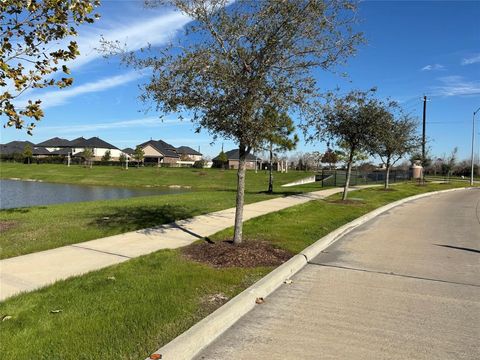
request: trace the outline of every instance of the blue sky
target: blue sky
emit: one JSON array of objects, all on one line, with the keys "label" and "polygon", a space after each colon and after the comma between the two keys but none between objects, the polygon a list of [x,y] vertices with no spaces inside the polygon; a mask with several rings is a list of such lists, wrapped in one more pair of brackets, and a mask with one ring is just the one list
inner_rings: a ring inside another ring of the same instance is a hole
[{"label": "blue sky", "polygon": [[[322,89],[329,90],[339,86],[343,92],[353,88],[367,89],[377,85],[381,97],[391,97],[401,102],[405,109],[421,119],[423,94],[430,98],[427,107],[427,135],[433,154],[440,156],[458,146],[460,158],[468,158],[470,153],[472,112],[480,105],[480,2],[476,1],[398,1],[365,1],[360,4],[359,15],[362,21],[357,28],[365,33],[368,44],[360,47],[357,55],[336,71],[349,73],[347,78],[319,71],[315,73]],[[205,155],[216,156],[221,148],[222,139],[211,145],[212,138],[205,132],[196,135],[189,121],[180,122],[175,114],[167,115],[162,122],[154,111],[148,111],[138,99],[140,85],[147,79],[144,75],[123,66],[115,59],[105,59],[96,50],[100,34],[108,39],[124,41],[132,51],[148,44],[161,45],[177,35],[189,19],[165,9],[144,9],[141,1],[104,1],[98,11],[102,17],[96,24],[82,27],[78,39],[82,56],[72,64],[72,75],[76,78],[73,86],[63,90],[53,89],[29,92],[28,97],[43,99],[45,116],[34,131],[33,137],[13,128],[1,129],[1,143],[27,139],[36,143],[54,136],[69,138],[98,136],[121,148],[134,146],[151,138],[164,140],[175,146],[186,145],[202,151]],[[297,150],[304,152],[325,149],[325,144],[305,144],[301,141]],[[235,146],[225,140],[225,149]]]}]

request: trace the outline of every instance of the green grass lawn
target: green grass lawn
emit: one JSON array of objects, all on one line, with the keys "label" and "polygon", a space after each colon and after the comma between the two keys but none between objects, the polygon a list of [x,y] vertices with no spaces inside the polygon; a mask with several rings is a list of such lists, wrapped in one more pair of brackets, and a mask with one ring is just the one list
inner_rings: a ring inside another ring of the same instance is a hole
[{"label": "green grass lawn", "polygon": [[[127,171],[111,166],[96,166],[91,169],[80,166],[48,165],[0,163],[0,173],[2,178],[18,178],[67,183],[114,186],[138,186],[161,187],[176,185],[193,187],[187,193],[179,194],[84,202],[14,209],[0,210],[0,221],[6,230],[2,231],[0,239],[0,258],[6,258],[140,229],[174,221],[235,206],[236,186],[236,170],[177,168],[132,168]],[[311,184],[283,189],[280,185],[311,175],[303,172],[275,173],[275,194],[262,194],[268,187],[268,173],[264,171],[248,171],[246,183],[246,202],[249,203],[300,192],[312,191],[321,189],[320,184]]]},{"label": "green grass lawn", "polygon": [[[235,206],[235,191],[202,191],[180,194],[130,198],[126,199],[96,201],[13,209],[0,210],[0,222],[7,225],[7,229],[1,232],[0,243],[0,258],[6,258],[81,242],[172,222],[178,220]],[[269,199],[280,194],[271,195],[260,193],[246,192],[246,203]]]},{"label": "green grass lawn", "polygon": [[[78,165],[67,166],[58,164],[36,164],[0,163],[0,178],[5,179],[12,178],[41,180],[48,182],[66,183],[90,185],[120,186],[143,187],[162,187],[177,185],[190,187],[194,190],[220,190],[236,188],[236,170],[180,168],[133,167],[128,170],[115,166],[95,166],[91,169]],[[268,173],[264,171],[248,171],[246,178],[246,188],[251,191],[265,191],[268,187]],[[311,173],[300,171],[290,171],[286,173],[274,173],[276,186],[309,176]]]},{"label": "green grass lawn", "polygon": [[[0,322],[1,359],[8,359],[142,359],[187,329],[219,305],[206,300],[209,295],[224,293],[230,298],[273,269],[259,268],[242,269],[238,268],[218,269],[185,260],[179,250],[162,250],[154,253],[78,277],[62,281],[32,293],[22,294],[0,303],[0,317],[11,316],[8,320]],[[332,230],[377,207],[410,195],[458,186],[452,183],[448,185],[432,184],[425,186],[407,184],[395,186],[394,191],[386,192],[378,188],[367,189],[353,193],[352,197],[361,198],[364,204],[346,205],[324,201],[314,201],[250,220],[244,225],[244,235],[246,239],[270,241],[279,247],[298,252]],[[231,228],[210,238],[217,240],[228,238],[232,232]],[[62,310],[56,314],[51,310]]]}]

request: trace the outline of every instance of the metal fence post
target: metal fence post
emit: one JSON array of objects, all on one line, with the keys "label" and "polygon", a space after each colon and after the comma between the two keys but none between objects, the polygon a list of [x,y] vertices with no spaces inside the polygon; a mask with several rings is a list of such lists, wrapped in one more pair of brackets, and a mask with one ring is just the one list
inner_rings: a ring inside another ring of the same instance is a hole
[{"label": "metal fence post", "polygon": [[334,185],[336,188],[337,184],[337,170],[335,170],[334,173]]},{"label": "metal fence post", "polygon": [[322,189],[324,186],[324,170],[322,167],[322,170],[321,177],[322,175],[321,184]]}]

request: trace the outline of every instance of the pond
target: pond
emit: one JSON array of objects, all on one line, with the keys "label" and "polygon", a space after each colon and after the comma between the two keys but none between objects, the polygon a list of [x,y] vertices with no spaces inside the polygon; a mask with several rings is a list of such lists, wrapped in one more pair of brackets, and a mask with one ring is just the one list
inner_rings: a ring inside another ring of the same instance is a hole
[{"label": "pond", "polygon": [[65,203],[72,202],[127,198],[141,196],[156,195],[177,194],[187,191],[183,189],[164,189],[160,190],[156,189],[122,188],[117,187],[74,185],[30,181],[8,180],[0,180],[0,209]]}]

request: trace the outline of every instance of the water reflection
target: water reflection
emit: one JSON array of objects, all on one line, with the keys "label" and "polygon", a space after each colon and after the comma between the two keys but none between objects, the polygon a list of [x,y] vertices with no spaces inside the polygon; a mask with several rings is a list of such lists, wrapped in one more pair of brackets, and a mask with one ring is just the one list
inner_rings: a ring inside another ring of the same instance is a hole
[{"label": "water reflection", "polygon": [[175,194],[185,192],[185,190],[179,189],[164,189],[160,190],[154,189],[122,188],[99,186],[91,186],[49,183],[27,181],[5,180],[0,180],[0,209],[64,203],[69,202],[90,201],[108,199],[116,199],[140,196],[170,194]]}]

